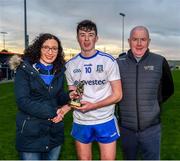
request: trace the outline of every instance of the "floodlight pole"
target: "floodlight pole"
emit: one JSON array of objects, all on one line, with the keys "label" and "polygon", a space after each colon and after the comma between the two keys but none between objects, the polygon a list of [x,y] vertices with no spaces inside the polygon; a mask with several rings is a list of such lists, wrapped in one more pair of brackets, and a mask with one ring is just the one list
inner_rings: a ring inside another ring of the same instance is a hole
[{"label": "floodlight pole", "polygon": [[5,50],[5,35],[9,33],[6,32],[0,32],[3,36],[3,47]]},{"label": "floodlight pole", "polygon": [[120,13],[118,14],[122,16],[122,54],[124,51],[124,20],[125,14],[124,13]]},{"label": "floodlight pole", "polygon": [[26,0],[24,0],[24,36],[25,46],[25,50],[28,46],[28,38],[29,40],[27,33],[27,20],[26,7]]}]

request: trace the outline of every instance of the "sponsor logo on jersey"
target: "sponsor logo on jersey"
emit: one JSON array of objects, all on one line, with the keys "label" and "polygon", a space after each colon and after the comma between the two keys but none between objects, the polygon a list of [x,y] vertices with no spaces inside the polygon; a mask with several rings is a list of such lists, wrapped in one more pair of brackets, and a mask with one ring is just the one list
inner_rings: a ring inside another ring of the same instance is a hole
[{"label": "sponsor logo on jersey", "polygon": [[[106,82],[106,80],[82,80],[85,86],[86,85],[104,85]],[[78,84],[79,81],[76,80],[74,83],[74,85]]]},{"label": "sponsor logo on jersey", "polygon": [[73,73],[80,73],[82,71],[79,69],[75,69],[74,68]]},{"label": "sponsor logo on jersey", "polygon": [[97,65],[97,69],[96,72],[101,73],[103,72],[103,65]]}]

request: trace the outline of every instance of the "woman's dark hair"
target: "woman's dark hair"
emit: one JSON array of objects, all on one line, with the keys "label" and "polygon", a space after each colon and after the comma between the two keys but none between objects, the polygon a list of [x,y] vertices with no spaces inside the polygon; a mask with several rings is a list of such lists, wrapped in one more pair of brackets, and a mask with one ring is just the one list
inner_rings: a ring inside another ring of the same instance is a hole
[{"label": "woman's dark hair", "polygon": [[28,60],[30,64],[33,64],[39,62],[41,54],[41,50],[42,46],[46,40],[53,39],[57,41],[58,45],[58,52],[57,57],[53,63],[54,67],[54,71],[59,72],[60,72],[60,71],[64,66],[65,62],[63,48],[62,48],[60,40],[55,36],[51,34],[47,33],[42,33],[44,34],[41,34],[37,37],[36,37],[31,45],[26,49],[25,48],[24,55],[23,57]]},{"label": "woman's dark hair", "polygon": [[88,31],[95,31],[96,36],[97,34],[97,27],[95,23],[90,20],[84,20],[80,22],[79,22],[77,26],[77,35],[79,32],[79,30]]}]

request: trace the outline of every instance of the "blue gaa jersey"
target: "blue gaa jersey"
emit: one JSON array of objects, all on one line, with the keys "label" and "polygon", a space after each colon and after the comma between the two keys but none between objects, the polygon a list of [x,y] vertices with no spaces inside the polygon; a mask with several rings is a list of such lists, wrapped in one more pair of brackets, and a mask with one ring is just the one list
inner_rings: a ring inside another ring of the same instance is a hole
[{"label": "blue gaa jersey", "polygon": [[[66,72],[65,72],[68,84],[69,85],[73,85],[77,84],[78,81],[84,81],[85,85],[84,86],[84,93],[82,99],[84,101],[88,101],[94,103],[102,100],[111,95],[112,91],[110,84],[111,81],[119,80],[120,79],[120,75],[118,66],[116,60],[109,54],[99,51],[97,51],[96,54],[90,57],[84,57],[80,54],[69,60],[66,64]],[[74,122],[80,124],[88,125],[92,125],[106,122],[114,118],[114,109],[115,105],[114,104],[105,107],[83,113],[77,110],[74,110],[73,114]]]}]

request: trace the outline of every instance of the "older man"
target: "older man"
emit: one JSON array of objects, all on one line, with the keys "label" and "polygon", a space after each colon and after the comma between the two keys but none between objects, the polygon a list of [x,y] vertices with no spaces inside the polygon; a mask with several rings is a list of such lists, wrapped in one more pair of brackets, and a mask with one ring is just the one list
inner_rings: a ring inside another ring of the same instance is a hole
[{"label": "older man", "polygon": [[164,57],[150,52],[148,48],[150,43],[149,33],[147,28],[143,26],[136,26],[131,30],[129,39],[128,40],[130,49],[124,56],[124,54],[117,59],[121,73],[121,77],[123,90],[123,97],[120,103],[120,125],[122,140],[122,147],[124,159],[131,159],[133,160],[138,159],[138,153],[140,150],[142,159],[151,160],[160,159],[160,140],[161,136],[160,117],[160,104],[167,100],[174,92],[174,87],[171,73],[167,62]]}]

